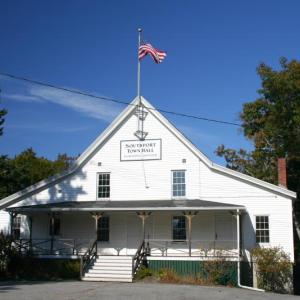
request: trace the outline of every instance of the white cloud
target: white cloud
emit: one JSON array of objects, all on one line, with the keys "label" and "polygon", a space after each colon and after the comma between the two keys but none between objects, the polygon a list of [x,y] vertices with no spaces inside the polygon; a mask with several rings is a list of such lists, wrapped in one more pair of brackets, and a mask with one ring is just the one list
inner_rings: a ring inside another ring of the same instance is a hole
[{"label": "white cloud", "polygon": [[44,102],[44,100],[38,98],[33,96],[20,94],[4,94],[3,97],[6,98],[23,102]]},{"label": "white cloud", "polygon": [[86,116],[105,121],[109,122],[119,113],[122,108],[116,104],[108,102],[103,101],[100,99],[93,99],[87,96],[75,94],[69,92],[48,87],[35,86],[31,86],[23,92],[16,94],[6,94],[5,96],[10,99],[18,101],[33,102],[40,103],[44,103],[48,102],[63,106],[85,115]]}]

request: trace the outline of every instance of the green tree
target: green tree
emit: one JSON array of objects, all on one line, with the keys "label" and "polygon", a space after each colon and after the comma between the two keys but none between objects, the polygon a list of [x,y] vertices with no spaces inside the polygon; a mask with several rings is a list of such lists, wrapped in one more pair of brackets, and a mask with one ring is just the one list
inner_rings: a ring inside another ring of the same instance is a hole
[{"label": "green tree", "polygon": [[[300,62],[296,60],[289,61],[284,58],[280,58],[280,70],[276,70],[265,64],[260,64],[256,70],[261,80],[261,88],[258,92],[259,96],[255,101],[243,104],[243,109],[240,115],[244,136],[253,143],[253,151],[247,151],[243,149],[238,150],[227,148],[223,145],[219,146],[216,151],[216,154],[224,158],[228,167],[272,183],[277,184],[277,159],[284,156],[287,160],[288,188],[295,191],[300,195]],[[299,222],[300,217],[299,210],[299,198],[295,203],[294,211],[296,212],[296,226]]]},{"label": "green tree", "polygon": [[3,126],[2,126],[5,120],[4,117],[7,113],[8,112],[4,109],[1,109],[0,112],[0,137],[3,133]]},{"label": "green tree", "polygon": [[74,160],[72,157],[68,157],[66,154],[58,155],[56,160],[52,161],[42,157],[38,157],[33,149],[29,148],[13,158],[9,158],[8,156],[0,156],[0,199],[23,189],[38,182],[39,181],[66,170],[70,167]]}]

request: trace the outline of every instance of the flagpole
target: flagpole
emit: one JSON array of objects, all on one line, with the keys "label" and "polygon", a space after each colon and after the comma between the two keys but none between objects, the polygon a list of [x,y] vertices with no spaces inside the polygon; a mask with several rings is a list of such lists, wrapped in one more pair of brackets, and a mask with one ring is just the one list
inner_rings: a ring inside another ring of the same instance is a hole
[{"label": "flagpole", "polygon": [[[141,100],[140,87],[140,82],[141,70],[141,66],[140,61],[138,56],[138,63],[137,80],[137,95],[139,99],[139,103],[141,104]],[[141,44],[141,35],[142,29],[140,28],[138,28],[138,52]]]}]

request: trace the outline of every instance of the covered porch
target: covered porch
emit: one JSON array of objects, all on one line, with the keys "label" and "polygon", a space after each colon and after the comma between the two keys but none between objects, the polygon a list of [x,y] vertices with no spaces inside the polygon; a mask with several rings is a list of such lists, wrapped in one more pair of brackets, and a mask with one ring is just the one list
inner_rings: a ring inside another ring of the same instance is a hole
[{"label": "covered porch", "polygon": [[237,259],[239,250],[240,213],[246,209],[241,206],[201,200],[158,200],[156,201],[101,201],[63,202],[10,208],[12,235],[16,234],[16,218],[22,216],[19,237],[15,236],[14,244],[21,253],[29,252],[34,255],[45,257],[62,257],[77,258],[83,255],[92,248],[96,251],[97,255],[134,256],[142,246],[148,259],[155,259],[190,258],[202,260],[223,257],[230,259]]}]

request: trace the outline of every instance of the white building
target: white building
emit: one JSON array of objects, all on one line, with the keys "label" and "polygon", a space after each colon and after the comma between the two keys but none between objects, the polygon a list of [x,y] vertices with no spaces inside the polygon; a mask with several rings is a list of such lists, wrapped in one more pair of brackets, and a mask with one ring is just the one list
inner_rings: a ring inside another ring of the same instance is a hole
[{"label": "white building", "polygon": [[[94,265],[99,267],[92,269],[88,254],[84,258],[84,279],[113,280],[132,281],[132,264],[136,266],[145,255],[150,264],[160,264],[172,261],[201,261],[222,256],[231,261],[249,260],[249,251],[256,246],[280,246],[293,258],[292,202],[297,194],[286,189],[231,170],[213,163],[147,101],[141,97],[142,111],[137,97],[87,149],[78,159],[71,170],[40,182],[8,197],[0,201],[1,216],[0,225],[2,231],[12,232],[22,245],[22,249],[29,248],[36,254],[43,255],[77,257],[89,249],[92,257],[97,259]],[[147,132],[146,140],[137,139]]]}]

